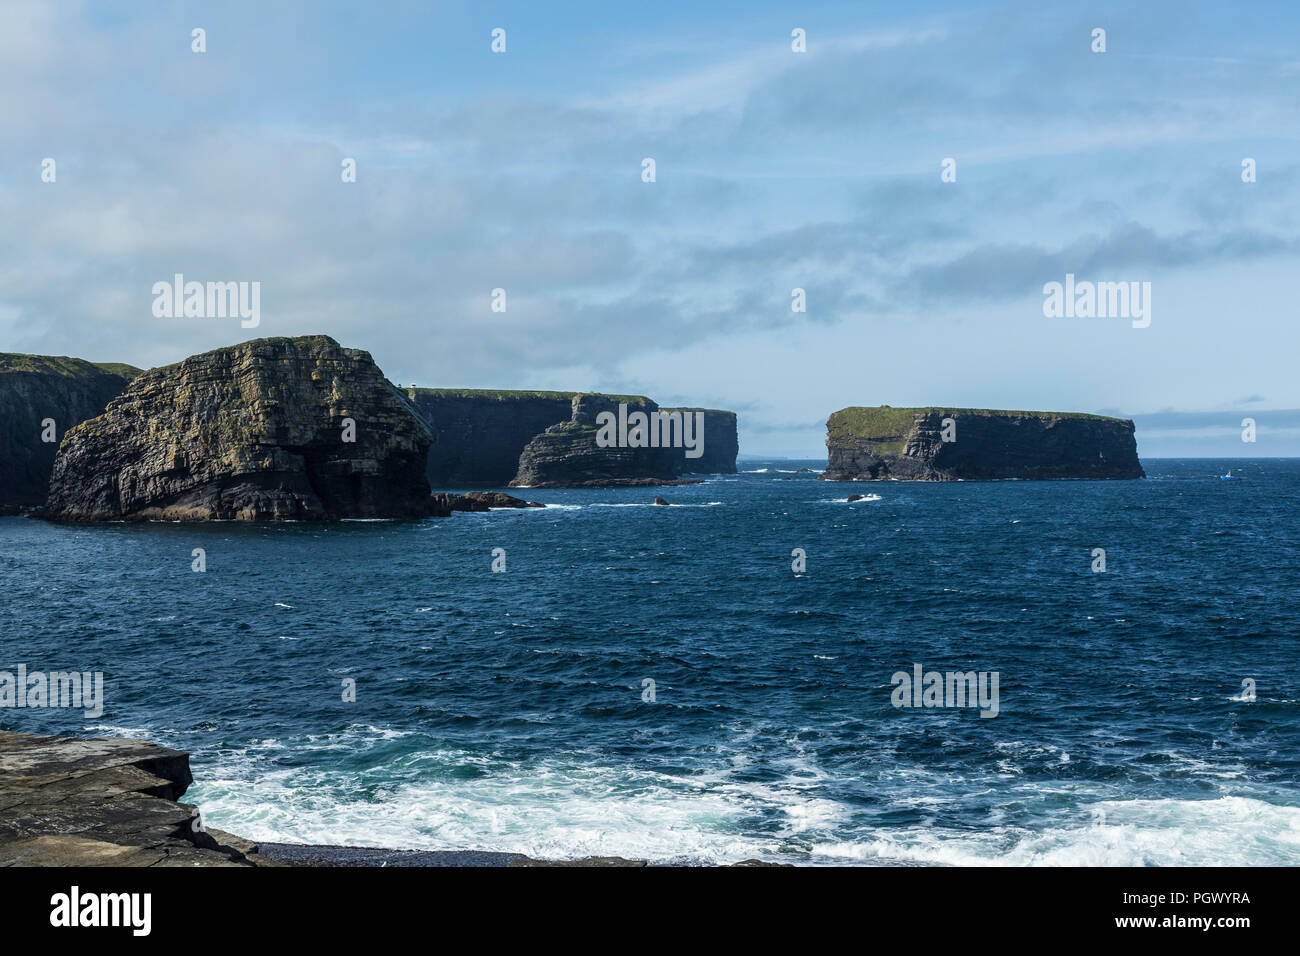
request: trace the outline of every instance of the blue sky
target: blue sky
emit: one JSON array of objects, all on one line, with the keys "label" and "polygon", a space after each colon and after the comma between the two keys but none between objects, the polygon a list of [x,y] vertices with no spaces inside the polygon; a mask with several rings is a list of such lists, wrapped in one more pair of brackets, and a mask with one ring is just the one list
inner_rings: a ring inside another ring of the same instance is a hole
[{"label": "blue sky", "polygon": [[[824,4],[14,3],[0,7],[0,302],[0,348],[156,365],[253,336],[321,332],[370,351],[393,381],[429,385],[610,390],[738,410],[743,455],[821,455],[827,413],[849,404],[932,404],[1098,411],[1136,418],[1142,455],[1300,455],[1296,265],[1300,244],[1300,12],[1295,4],[854,3]],[[262,326],[250,332],[231,319],[155,319],[150,287],[179,271],[189,279],[262,282]],[[1153,322],[1044,318],[1042,286],[1071,272],[1086,280],[1151,282]],[[1239,442],[1242,417],[1258,421],[1257,443]],[[357,159],[358,183],[340,182],[342,158]],[[190,52],[191,28],[207,30],[207,53]],[[40,182],[42,158],[57,160],[57,183]],[[806,289],[807,313],[790,312],[792,288]],[[506,29],[506,54],[490,52],[492,28]],[[1241,182],[1242,158],[1256,159],[1258,182]],[[491,289],[507,290],[507,312],[490,311]],[[790,51],[793,28],[807,31],[807,54]],[[1107,53],[1090,51],[1093,28],[1107,30]],[[957,182],[940,182],[943,158],[957,160]],[[657,182],[641,182],[642,158],[656,159]]]}]

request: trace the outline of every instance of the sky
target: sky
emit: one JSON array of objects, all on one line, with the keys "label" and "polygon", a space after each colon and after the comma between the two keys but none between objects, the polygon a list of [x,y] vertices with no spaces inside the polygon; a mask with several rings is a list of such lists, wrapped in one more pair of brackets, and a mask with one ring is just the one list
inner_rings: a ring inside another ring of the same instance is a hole
[{"label": "sky", "polygon": [[[1300,5],[1289,3],[550,3],[90,3],[5,1],[0,6],[0,312],[0,351],[64,354],[149,367],[259,336],[323,333],[370,353],[393,382],[429,386],[582,390],[648,394],[663,404],[731,408],[739,414],[741,455],[823,458],[826,416],[845,405],[935,405],[1085,411],[1135,418],[1141,456],[1300,456],[1297,287],[1300,222]],[[157,318],[152,285],[180,273],[189,281],[260,282],[261,325],[247,330],[234,317]],[[1070,273],[1080,281],[1150,283],[1150,325],[1139,329],[1125,317],[1046,317],[1043,288]],[[1240,440],[1245,417],[1256,421],[1256,442]],[[357,182],[342,182],[343,160],[355,160]],[[41,181],[44,159],[55,159],[56,181]],[[206,52],[193,52],[193,29],[205,30]],[[806,312],[792,311],[793,289],[804,289]],[[505,311],[492,311],[493,289],[505,289]],[[1244,159],[1255,160],[1256,182],[1243,182]],[[1105,29],[1106,52],[1093,52],[1095,29]],[[792,50],[793,30],[804,30],[806,52]],[[496,28],[505,30],[505,52],[491,50]],[[955,160],[955,182],[941,177],[944,159]]]}]

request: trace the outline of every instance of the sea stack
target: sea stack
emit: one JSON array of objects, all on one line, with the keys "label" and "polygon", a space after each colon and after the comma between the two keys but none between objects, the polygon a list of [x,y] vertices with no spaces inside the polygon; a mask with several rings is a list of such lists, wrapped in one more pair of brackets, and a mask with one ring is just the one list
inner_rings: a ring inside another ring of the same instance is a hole
[{"label": "sea stack", "polygon": [[915,480],[938,481],[1012,479],[1129,479],[1145,477],[1137,455],[1133,421],[1091,414],[936,407],[902,408],[880,407],[849,407],[833,413],[827,421],[828,466],[822,480]]},{"label": "sea stack", "polygon": [[[429,451],[427,474],[433,488],[455,488],[471,486],[542,485],[653,483],[684,474],[735,473],[738,447],[736,413],[722,409],[661,408],[647,396],[553,391],[428,388],[411,388],[408,396],[438,438]],[[626,450],[589,447],[574,415],[576,398],[579,416],[592,409],[616,411],[621,403],[631,412],[639,410],[702,415],[702,455],[687,458],[685,448],[666,450],[664,455],[626,454]],[[562,426],[545,436],[553,426]]]},{"label": "sea stack", "polygon": [[193,356],[179,363],[139,374],[100,416],[84,422],[65,434],[54,464],[45,516],[62,521],[162,520],[330,520],[342,518],[404,518],[439,513],[423,471],[432,432],[364,351],[346,348],[327,336],[259,339]]},{"label": "sea stack", "polygon": [[633,402],[620,402],[616,397],[580,394],[572,398],[570,420],[550,427],[530,441],[520,455],[518,473],[509,484],[514,487],[541,488],[673,484],[681,472],[682,450],[673,448],[647,447],[599,447],[597,417],[603,413],[618,414],[622,404],[625,416],[637,412],[646,414],[658,410],[657,404],[645,397]]}]

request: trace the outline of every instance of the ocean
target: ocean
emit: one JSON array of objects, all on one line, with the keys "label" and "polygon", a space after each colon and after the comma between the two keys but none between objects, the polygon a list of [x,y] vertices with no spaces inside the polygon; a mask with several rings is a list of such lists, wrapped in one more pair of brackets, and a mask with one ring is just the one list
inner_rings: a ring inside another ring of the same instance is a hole
[{"label": "ocean", "polygon": [[[501,850],[557,859],[610,854],[666,862],[731,862],[749,858],[805,864],[1215,865],[1300,863],[1300,579],[1299,460],[1147,460],[1145,481],[832,484],[815,480],[823,462],[741,461],[742,473],[683,487],[529,491],[552,507],[406,522],[62,526],[21,518],[0,518],[0,581],[6,609],[0,670],[103,672],[105,711],[0,708],[0,730],[137,737],[190,752],[196,781],[184,799],[201,806],[206,824],[260,841],[443,850]],[[997,717],[973,707],[894,707],[894,674],[925,670],[998,674]],[[207,570],[191,570],[201,548]]]}]

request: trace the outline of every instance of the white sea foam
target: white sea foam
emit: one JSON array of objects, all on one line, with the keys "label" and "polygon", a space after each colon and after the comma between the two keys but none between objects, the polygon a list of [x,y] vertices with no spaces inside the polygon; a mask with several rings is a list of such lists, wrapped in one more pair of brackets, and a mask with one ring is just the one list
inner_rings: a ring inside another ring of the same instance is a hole
[{"label": "white sea foam", "polygon": [[[260,841],[418,849],[497,850],[555,859],[608,854],[656,861],[731,862],[751,858],[830,864],[1029,865],[1275,865],[1300,863],[1300,807],[1240,795],[1194,800],[1109,799],[1090,802],[1086,786],[1036,781],[1025,790],[1056,806],[1062,794],[1072,794],[1073,809],[1049,810],[1043,828],[1007,825],[1004,813],[993,811],[985,828],[873,827],[860,808],[824,795],[833,779],[796,737],[789,741],[797,752],[776,763],[782,777],[774,782],[741,781],[725,768],[691,778],[556,758],[512,765],[488,755],[449,749],[414,749],[392,742],[413,732],[357,724],[345,732],[254,742],[245,750],[224,753],[214,766],[200,766],[187,799],[199,804],[211,825]],[[953,795],[927,787],[928,772],[899,766],[897,774],[907,786],[895,790],[894,807],[942,807]],[[1068,762],[1065,752],[1012,741],[998,745],[1004,753]],[[313,751],[328,751],[328,759],[283,768],[273,758],[286,750],[311,758]],[[733,769],[745,767],[752,730],[735,730]],[[335,754],[360,770],[340,771]],[[754,827],[759,818],[775,826]]]},{"label": "white sea foam", "polygon": [[[425,778],[385,785],[366,778],[345,782],[292,771],[266,771],[254,780],[238,778],[213,779],[191,789],[186,798],[200,804],[206,821],[255,840],[416,849],[479,849],[521,853],[540,858],[572,858],[604,854],[662,861],[732,862],[749,857],[769,857],[779,851],[780,839],[738,835],[746,804],[734,795],[704,787],[683,791],[677,781],[646,781],[634,788],[614,790],[611,785],[626,772],[530,766],[526,771],[499,773],[471,781]],[[815,801],[797,806],[795,812],[809,819],[791,823],[801,828],[834,812]]]},{"label": "white sea foam", "polygon": [[1300,807],[1279,805],[1239,796],[1203,800],[1116,800],[1099,802],[1079,811],[1079,820],[1040,831],[998,826],[981,831],[922,828],[881,831],[868,840],[824,843],[813,847],[813,853],[829,862],[907,861],[915,863],[971,866],[994,865],[1063,866],[1224,866],[1293,865],[1300,861]]}]

